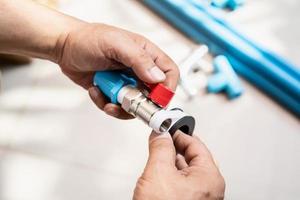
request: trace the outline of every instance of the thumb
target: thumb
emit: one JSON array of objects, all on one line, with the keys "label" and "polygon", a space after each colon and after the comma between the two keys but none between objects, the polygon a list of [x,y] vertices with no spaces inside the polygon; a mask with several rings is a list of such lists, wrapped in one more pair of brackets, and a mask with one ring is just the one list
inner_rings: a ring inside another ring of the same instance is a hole
[{"label": "thumb", "polygon": [[175,165],[175,148],[171,137],[170,134],[158,134],[153,131],[150,136],[149,139],[149,156],[147,164],[147,167],[150,168],[159,166],[159,168],[166,167],[164,168],[174,167]]},{"label": "thumb", "polygon": [[116,46],[115,49],[115,59],[126,66],[130,67],[141,80],[148,83],[154,83],[163,82],[166,78],[166,76],[164,72],[157,66],[156,65],[153,59],[147,51],[141,47],[135,42],[132,39],[128,38],[123,38],[123,41]]}]

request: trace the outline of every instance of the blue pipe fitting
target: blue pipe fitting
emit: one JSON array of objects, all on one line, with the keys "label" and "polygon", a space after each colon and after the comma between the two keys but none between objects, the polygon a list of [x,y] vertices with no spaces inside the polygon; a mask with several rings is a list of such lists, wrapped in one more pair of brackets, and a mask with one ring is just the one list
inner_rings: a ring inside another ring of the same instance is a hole
[{"label": "blue pipe fitting", "polygon": [[232,10],[235,10],[242,5],[243,5],[245,0],[229,0],[227,4],[227,7]]},{"label": "blue pipe fitting", "polygon": [[225,55],[233,66],[236,72],[280,103],[294,113],[300,118],[300,68],[269,50],[257,44],[241,33],[233,26],[223,18],[221,13],[216,9],[198,0],[143,0],[142,2],[155,11],[183,33],[198,43],[206,44],[214,55]]},{"label": "blue pipe fitting", "polygon": [[227,5],[229,1],[230,0],[212,0],[211,3],[213,6],[220,8],[225,8]]},{"label": "blue pipe fitting", "polygon": [[222,91],[226,92],[229,99],[233,99],[239,96],[243,93],[244,90],[240,81],[232,66],[229,61],[226,57],[221,55],[222,56],[217,56],[214,60],[214,66],[216,74],[211,77],[208,81],[207,88],[208,92],[213,93],[217,93]]},{"label": "blue pipe fitting", "polygon": [[95,73],[94,78],[94,85],[98,87],[101,92],[107,97],[110,99],[111,103],[118,104],[118,100],[117,99],[119,91],[125,86],[130,85],[134,87],[138,86],[137,85],[137,81],[123,72],[119,70],[116,70],[112,71],[99,71]]},{"label": "blue pipe fitting", "polygon": [[234,10],[241,6],[241,5],[245,3],[243,2],[246,0],[212,0],[211,3],[214,6],[220,8],[228,8],[232,10]]},{"label": "blue pipe fitting", "polygon": [[209,77],[207,85],[207,91],[210,93],[218,93],[224,90],[228,83],[227,78],[224,73],[217,73]]}]

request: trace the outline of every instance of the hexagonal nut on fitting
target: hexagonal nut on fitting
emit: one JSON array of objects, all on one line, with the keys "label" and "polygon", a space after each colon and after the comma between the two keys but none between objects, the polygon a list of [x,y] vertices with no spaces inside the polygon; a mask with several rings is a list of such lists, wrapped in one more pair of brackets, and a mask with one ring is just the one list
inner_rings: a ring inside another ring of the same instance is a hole
[{"label": "hexagonal nut on fitting", "polygon": [[142,93],[137,89],[135,88],[131,88],[130,91],[128,91],[124,97],[121,107],[127,112],[133,114],[135,117],[135,113],[137,102],[135,101],[140,101],[144,99],[146,99]]}]

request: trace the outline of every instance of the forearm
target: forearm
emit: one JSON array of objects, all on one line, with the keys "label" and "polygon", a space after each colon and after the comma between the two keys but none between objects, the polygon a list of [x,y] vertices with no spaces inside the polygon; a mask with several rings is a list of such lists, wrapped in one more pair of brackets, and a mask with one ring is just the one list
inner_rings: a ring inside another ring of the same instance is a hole
[{"label": "forearm", "polygon": [[62,48],[63,41],[70,31],[79,27],[85,23],[72,17],[67,16],[38,4],[35,3],[29,0],[0,0],[0,14],[1,18],[0,23],[0,53],[6,53],[17,54],[46,59],[56,62],[60,53],[58,49]]}]

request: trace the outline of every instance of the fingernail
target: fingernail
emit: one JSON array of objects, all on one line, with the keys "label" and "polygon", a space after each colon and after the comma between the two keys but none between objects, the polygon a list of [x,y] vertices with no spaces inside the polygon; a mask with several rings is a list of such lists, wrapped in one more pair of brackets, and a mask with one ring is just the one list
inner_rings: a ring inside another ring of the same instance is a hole
[{"label": "fingernail", "polygon": [[165,80],[166,79],[166,75],[156,66],[154,68],[153,66],[150,70],[149,68],[149,72],[154,82],[155,81],[160,82]]}]

